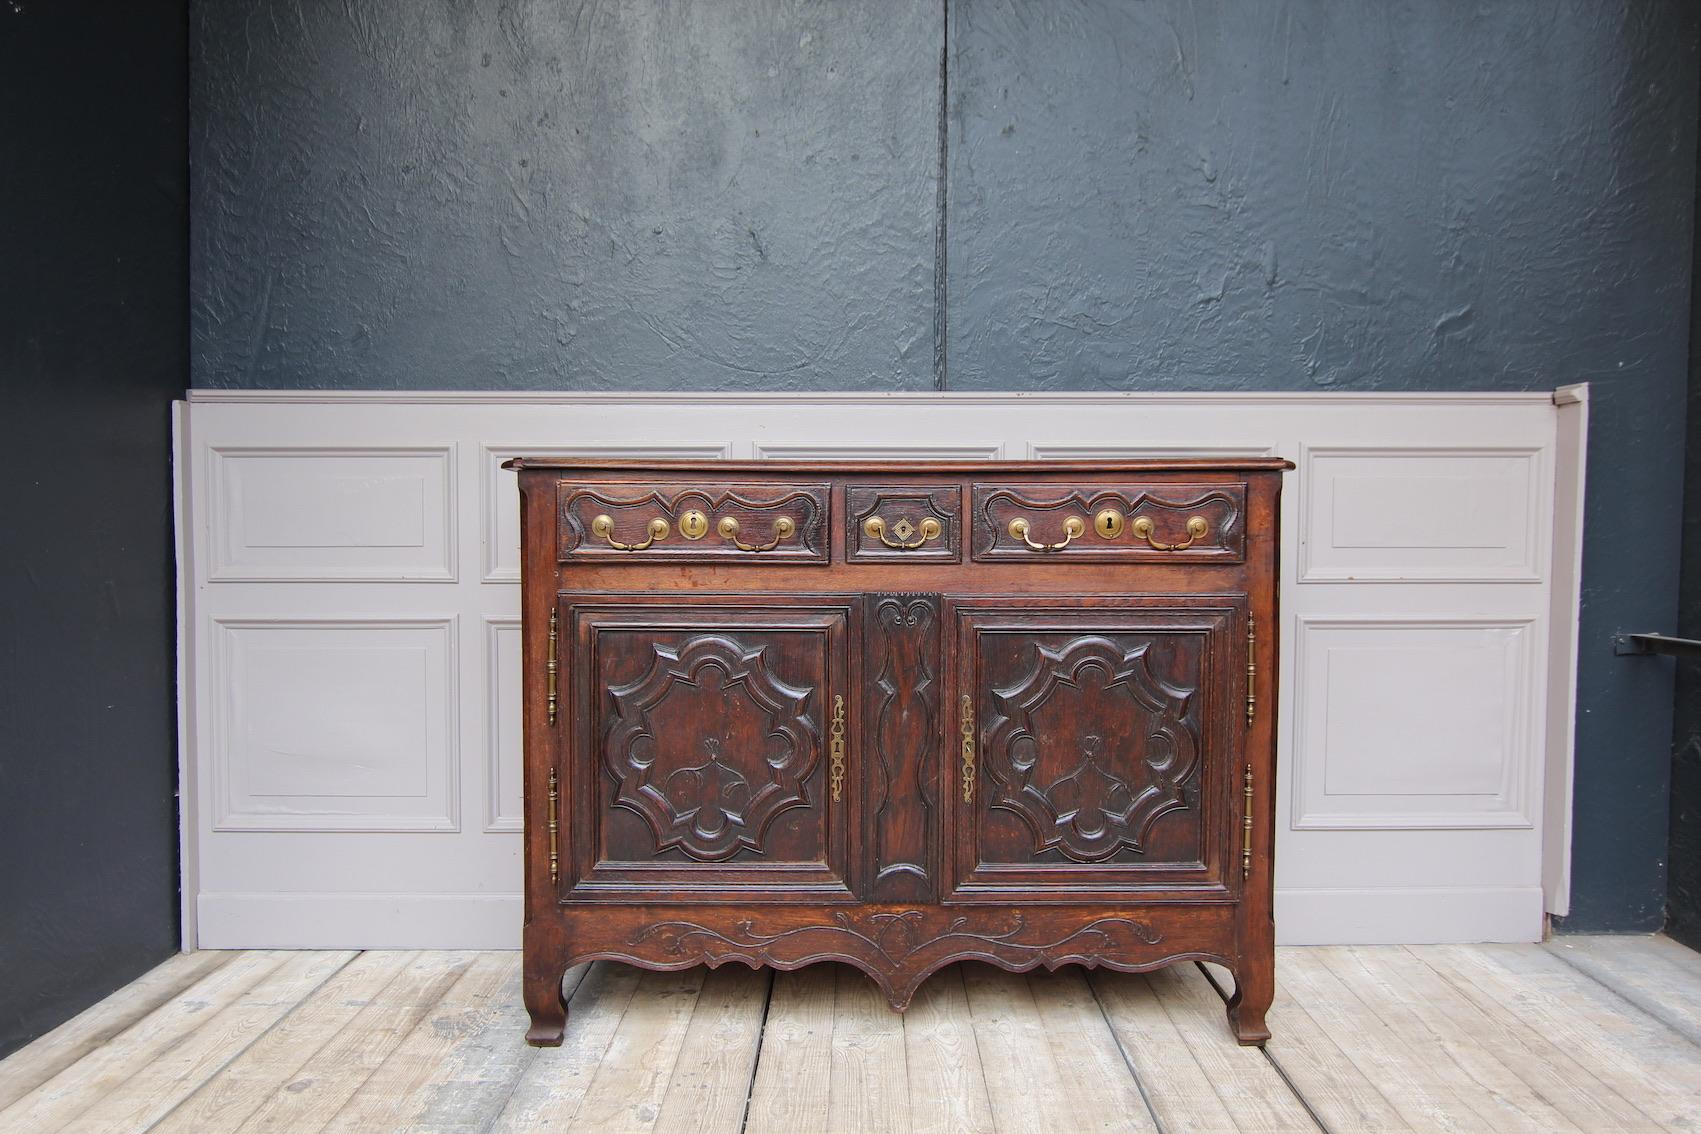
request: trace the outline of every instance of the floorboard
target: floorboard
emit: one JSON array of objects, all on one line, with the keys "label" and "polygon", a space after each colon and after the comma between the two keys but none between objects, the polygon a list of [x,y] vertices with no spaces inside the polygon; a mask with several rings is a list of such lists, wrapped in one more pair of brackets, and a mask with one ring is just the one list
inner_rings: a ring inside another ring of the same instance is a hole
[{"label": "floorboard", "polygon": [[43,1131],[59,1129],[195,1031],[202,1024],[285,964],[289,954],[270,952],[244,953],[202,978],[111,1039],[64,1068],[0,1112],[0,1131]]},{"label": "floorboard", "polygon": [[985,1134],[994,1130],[989,1093],[960,964],[950,966],[923,984],[903,1019],[906,1064],[910,1091],[910,1115],[912,1134]]},{"label": "floorboard", "polygon": [[419,954],[405,951],[364,952],[342,968],[295,1011],[228,1061],[218,1073],[182,1099],[152,1127],[153,1134],[195,1134],[199,1131],[236,1129],[295,1076],[300,1067],[343,1029],[370,1000],[390,984]]},{"label": "floorboard", "polygon": [[1615,936],[1611,937],[1569,937],[1554,939],[1543,948],[1593,978],[1694,1043],[1701,1044],[1701,955],[1663,936],[1652,937]]},{"label": "floorboard", "polygon": [[827,1129],[832,1077],[835,996],[840,965],[825,962],[792,972],[776,972],[773,981],[762,1048],[752,1084],[744,1129],[746,1134],[813,1134]]},{"label": "floorboard", "polygon": [[67,1022],[0,1061],[0,1112],[91,1052],[107,1044],[125,1030],[240,954],[229,951],[207,951],[176,955]]},{"label": "floorboard", "polygon": [[574,1117],[637,991],[641,972],[630,967],[601,962],[591,965],[571,997],[563,1045],[535,1050],[490,1129],[504,1134],[541,1130],[565,1130]]},{"label": "floorboard", "polygon": [[1272,1042],[1263,1050],[1239,1047],[1228,1032],[1222,1006],[1233,979],[1215,966],[1182,965],[1144,975],[1074,969],[1017,974],[973,962],[949,967],[924,984],[907,1016],[894,1015],[865,973],[832,963],[781,974],[730,966],[657,974],[601,962],[568,973],[568,1033],[560,1049],[527,1048],[517,952],[252,952],[179,956],[0,1063],[0,1130],[159,1133],[245,1130],[478,1132],[569,1131],[717,1134],[955,1134],[1103,1131],[1174,1134],[1537,1131],[1643,1134],[1701,1131],[1701,958],[1664,938],[1570,938],[1543,945],[1291,948],[1278,951]]}]

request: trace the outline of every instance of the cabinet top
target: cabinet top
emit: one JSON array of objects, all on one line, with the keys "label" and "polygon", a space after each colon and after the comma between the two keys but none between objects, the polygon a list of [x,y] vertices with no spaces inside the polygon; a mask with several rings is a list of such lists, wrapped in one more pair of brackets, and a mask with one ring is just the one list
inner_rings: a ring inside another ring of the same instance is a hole
[{"label": "cabinet top", "polygon": [[1179,457],[1156,459],[1046,460],[778,460],[766,461],[694,460],[611,460],[577,457],[531,457],[511,458],[502,464],[503,469],[590,472],[755,474],[782,476],[800,474],[881,474],[888,475],[1052,473],[1073,474],[1114,474],[1172,472],[1261,472],[1293,470],[1293,462],[1277,457],[1222,458],[1218,457]]}]

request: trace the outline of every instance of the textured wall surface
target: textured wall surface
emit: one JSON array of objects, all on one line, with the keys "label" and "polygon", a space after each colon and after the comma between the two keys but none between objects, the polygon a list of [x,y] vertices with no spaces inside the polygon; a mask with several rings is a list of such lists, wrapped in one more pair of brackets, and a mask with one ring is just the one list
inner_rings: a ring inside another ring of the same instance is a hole
[{"label": "textured wall surface", "polygon": [[940,11],[928,4],[712,3],[384,0],[331,4],[249,0],[193,5],[195,384],[227,387],[570,388],[931,388]]},{"label": "textured wall surface", "polygon": [[[857,389],[954,389],[1524,390],[1593,382],[1577,782],[1574,928],[1653,928],[1662,918],[1672,685],[1671,668],[1613,658],[1613,631],[1674,625],[1697,100],[1697,17],[1692,5],[1569,0],[1556,6],[1168,0],[960,0],[653,4],[647,0],[369,0],[353,5],[200,0],[193,7],[193,382],[213,387]],[[947,273],[935,292],[940,230]]]},{"label": "textured wall surface", "polygon": [[187,139],[185,10],[182,2],[0,3],[0,402],[0,481],[6,485],[6,534],[0,581],[0,1057],[164,959],[177,948],[173,575],[169,406],[187,378]]},{"label": "textured wall surface", "polygon": [[949,388],[1314,390],[1537,389],[1592,382],[1571,927],[1653,929],[1662,922],[1671,668],[1613,658],[1609,639],[1618,628],[1673,626],[1679,537],[1698,64],[1695,10],[1682,6],[1570,2],[1535,19],[1524,5],[1230,4],[962,0],[951,9],[948,259]]},{"label": "textured wall surface", "polygon": [[[1676,691],[1672,748],[1666,932],[1693,948],[1701,951],[1701,658],[1675,659]],[[1686,432],[1684,521],[1677,633],[1684,637],[1701,639],[1701,353],[1691,347]],[[1691,291],[1690,343],[1701,344],[1701,289]],[[1701,264],[1701,234],[1695,234],[1696,261]],[[1698,188],[1697,205],[1701,212],[1701,192]]]}]

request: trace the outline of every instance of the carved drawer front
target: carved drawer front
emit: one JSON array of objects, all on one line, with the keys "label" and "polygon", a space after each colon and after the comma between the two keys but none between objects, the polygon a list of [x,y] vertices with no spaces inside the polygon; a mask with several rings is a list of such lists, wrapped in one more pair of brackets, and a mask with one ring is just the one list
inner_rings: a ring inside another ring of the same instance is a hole
[{"label": "carved drawer front", "polygon": [[641,564],[655,561],[826,564],[829,558],[829,490],[826,484],[748,483],[581,483],[563,479],[558,486],[558,556],[561,561]]},{"label": "carved drawer front", "polygon": [[847,488],[847,559],[851,562],[961,562],[961,490],[957,485],[887,487],[854,485]]},{"label": "carved drawer front", "polygon": [[1230,844],[1230,827],[1239,828],[1237,753],[1243,732],[1229,690],[1238,690],[1244,708],[1244,651],[1233,630],[1245,635],[1245,606],[1219,596],[1079,600],[965,599],[947,602],[959,641],[953,694],[960,734],[957,789],[949,793],[955,898],[1066,900],[1087,893],[1226,890],[1225,862],[1240,863]]},{"label": "carved drawer front", "polygon": [[573,867],[562,880],[575,899],[612,895],[658,901],[762,891],[767,899],[848,897],[847,830],[856,805],[847,739],[856,726],[846,637],[858,604],[853,598],[694,597],[688,606],[661,596],[563,597],[563,624],[571,630],[565,673],[573,699],[564,717],[572,801]]},{"label": "carved drawer front", "polygon": [[1036,483],[1025,485],[975,485],[972,495],[972,558],[978,561],[1035,560],[1050,558],[1087,561],[1180,560],[1240,563],[1245,557],[1246,491],[1245,483],[1114,485],[1074,485]]}]

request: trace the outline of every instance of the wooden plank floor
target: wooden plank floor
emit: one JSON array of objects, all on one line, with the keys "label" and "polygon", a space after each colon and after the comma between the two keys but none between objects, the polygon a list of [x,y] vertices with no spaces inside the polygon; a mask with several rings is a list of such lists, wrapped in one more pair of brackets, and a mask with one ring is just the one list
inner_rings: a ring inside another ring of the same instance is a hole
[{"label": "wooden plank floor", "polygon": [[1545,945],[1281,949],[1269,1048],[1243,1049],[1231,1042],[1222,1016],[1227,974],[1192,963],[1145,976],[1077,970],[1013,975],[978,963],[950,967],[926,983],[907,1016],[895,1016],[861,973],[831,964],[783,974],[729,967],[654,974],[601,962],[569,973],[570,1019],[563,1048],[527,1049],[516,952],[208,952],[177,957],[0,1063],[0,1131],[584,1131],[931,1134],[1126,1131],[1156,1134],[1262,1132],[1701,1131],[1701,956],[1663,938],[1563,938]]}]

